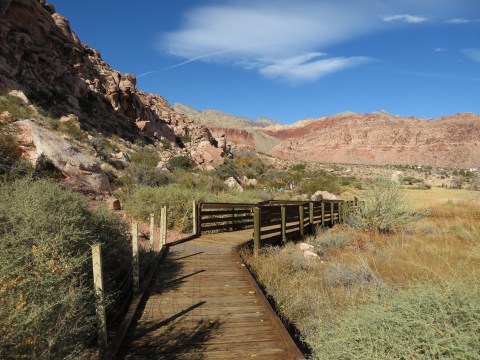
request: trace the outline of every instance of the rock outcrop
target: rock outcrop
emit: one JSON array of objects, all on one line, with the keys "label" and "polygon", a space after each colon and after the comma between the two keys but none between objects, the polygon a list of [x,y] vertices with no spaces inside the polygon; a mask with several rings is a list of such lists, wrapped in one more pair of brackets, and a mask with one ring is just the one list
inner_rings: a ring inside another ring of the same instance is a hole
[{"label": "rock outcrop", "polygon": [[30,160],[34,166],[42,155],[52,162],[54,166],[62,172],[76,187],[97,192],[108,192],[110,188],[108,177],[101,169],[95,159],[85,154],[61,137],[30,120],[16,121],[13,126],[20,144],[20,148],[24,156]]},{"label": "rock outcrop", "polygon": [[[168,141],[173,150],[184,148],[194,151],[200,143],[207,141],[214,143],[212,133],[203,125],[197,124],[172,108],[164,98],[159,95],[146,93],[136,88],[136,77],[131,74],[122,74],[112,69],[101,57],[100,52],[82,43],[70,27],[68,20],[56,12],[54,7],[43,0],[3,0],[0,5],[0,89],[13,89],[32,101],[36,107],[46,109],[56,117],[69,116],[76,116],[81,127],[85,129],[96,129],[107,135],[113,133],[132,140],[136,137],[149,137],[158,141]],[[188,145],[181,141],[189,137]]]},{"label": "rock outcrop", "polygon": [[386,116],[382,114],[350,114],[305,121],[296,125],[261,129],[268,134],[282,141],[268,152],[274,156],[287,159],[329,163],[371,164],[377,165],[392,164],[470,167],[478,166],[480,162],[480,116],[472,113],[463,113],[434,119],[422,119],[411,117]]}]

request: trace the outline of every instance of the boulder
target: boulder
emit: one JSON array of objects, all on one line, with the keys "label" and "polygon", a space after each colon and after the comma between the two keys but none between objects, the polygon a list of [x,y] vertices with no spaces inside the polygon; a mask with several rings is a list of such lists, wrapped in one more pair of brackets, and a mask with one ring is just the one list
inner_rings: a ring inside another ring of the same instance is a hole
[{"label": "boulder", "polygon": [[191,157],[198,166],[200,168],[204,170],[213,170],[217,168],[225,162],[222,156],[222,150],[214,146],[208,141],[202,141],[197,145],[196,149],[191,152]]},{"label": "boulder", "polygon": [[316,191],[311,197],[312,202],[313,201],[328,200],[339,200],[337,196],[327,191],[323,191],[319,190],[320,191]]},{"label": "boulder", "polygon": [[301,243],[297,244],[297,247],[301,250],[309,250],[313,248],[314,248],[314,246],[306,243],[301,242],[303,243]]},{"label": "boulder", "polygon": [[228,177],[224,182],[230,189],[235,190],[241,192],[243,192],[244,189],[243,188],[237,180],[233,177]]},{"label": "boulder", "polygon": [[319,258],[319,255],[314,252],[309,250],[305,250],[303,253],[304,257],[307,258]]},{"label": "boulder", "polygon": [[24,155],[35,165],[42,154],[49,159],[57,169],[59,169],[64,175],[78,186],[90,190],[97,192],[108,192],[110,188],[108,177],[102,170],[94,158],[83,153],[66,140],[51,131],[44,128],[30,120],[24,120],[13,123],[13,125],[20,143],[20,147]]},{"label": "boulder", "polygon": [[396,183],[400,183],[402,182],[404,173],[401,171],[394,171],[391,176],[391,181]]},{"label": "boulder", "polygon": [[0,123],[3,124],[9,124],[14,122],[18,120],[18,119],[13,116],[10,112],[6,111],[3,111],[5,112],[0,113]]},{"label": "boulder", "polygon": [[107,205],[108,208],[113,211],[117,211],[121,210],[121,205],[120,201],[116,197],[110,196],[108,196],[105,201]]},{"label": "boulder", "polygon": [[13,90],[9,92],[9,95],[12,96],[16,97],[22,101],[26,106],[31,105],[31,103],[27,96],[25,95],[23,91],[19,90]]}]

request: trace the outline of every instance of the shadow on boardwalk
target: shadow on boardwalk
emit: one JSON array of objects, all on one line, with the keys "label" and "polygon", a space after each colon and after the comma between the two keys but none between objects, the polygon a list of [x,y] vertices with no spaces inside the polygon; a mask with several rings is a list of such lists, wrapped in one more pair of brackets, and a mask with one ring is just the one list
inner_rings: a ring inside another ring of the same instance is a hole
[{"label": "shadow on boardwalk", "polygon": [[232,255],[232,248],[251,239],[251,230],[242,232],[204,235],[194,240],[173,246],[159,267],[149,290],[148,295],[139,312],[137,321],[131,328],[127,337],[120,350],[119,359],[248,359],[254,357],[264,360],[281,359],[300,359],[302,356],[261,293],[260,289],[252,284],[240,259]]}]

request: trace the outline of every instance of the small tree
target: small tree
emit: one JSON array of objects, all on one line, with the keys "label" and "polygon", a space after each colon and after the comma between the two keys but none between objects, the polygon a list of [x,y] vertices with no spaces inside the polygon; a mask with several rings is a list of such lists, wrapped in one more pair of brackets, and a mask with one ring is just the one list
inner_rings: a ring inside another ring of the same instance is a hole
[{"label": "small tree", "polygon": [[400,185],[392,181],[384,179],[377,179],[367,184],[363,201],[356,212],[350,217],[349,222],[353,227],[387,233],[400,231],[404,229],[408,223],[419,218],[421,214],[412,208],[405,197],[400,187]]}]

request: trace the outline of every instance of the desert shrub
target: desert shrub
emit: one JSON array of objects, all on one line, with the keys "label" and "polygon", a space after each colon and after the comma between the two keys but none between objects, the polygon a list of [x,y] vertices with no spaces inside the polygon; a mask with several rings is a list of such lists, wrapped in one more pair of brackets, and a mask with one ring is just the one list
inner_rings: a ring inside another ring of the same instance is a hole
[{"label": "desert shrub", "polygon": [[160,160],[160,158],[157,152],[153,150],[146,148],[142,150],[134,153],[130,154],[130,159],[133,164],[140,165],[144,165],[144,166],[153,168],[157,165]]},{"label": "desert shrub", "polygon": [[107,296],[112,303],[116,298],[116,290],[128,272],[126,260],[131,258],[131,251],[125,235],[125,228],[122,222],[103,208],[91,210],[85,198],[71,192],[60,189],[55,183],[46,180],[36,181],[19,180],[0,186],[0,295],[0,357],[4,359],[39,358],[57,359],[72,358],[93,341],[95,333],[94,307],[93,303],[90,247],[92,243],[102,243]]},{"label": "desert shrub", "polygon": [[177,184],[170,184],[165,186],[153,188],[143,187],[135,189],[126,198],[124,202],[124,209],[133,217],[140,220],[144,220],[148,219],[150,213],[154,213],[157,218],[160,218],[161,208],[166,205],[168,210],[167,218],[168,228],[175,228],[185,230],[190,230],[192,223],[192,200],[203,200],[207,198],[209,194],[196,190],[183,187]]},{"label": "desert shrub", "polygon": [[190,169],[191,165],[190,164],[190,160],[188,156],[175,156],[168,160],[169,165],[173,167],[173,168],[182,169]]},{"label": "desert shrub", "polygon": [[[152,187],[160,186],[168,184],[170,181],[170,177],[169,173],[163,170],[153,167],[153,168],[144,164],[131,164],[128,168],[122,180],[124,185],[134,185]],[[121,184],[122,182],[117,183]]]},{"label": "desert shrub", "polygon": [[184,187],[189,188],[196,189],[200,191],[211,192],[215,192],[225,191],[229,189],[224,182],[220,178],[216,176],[212,176],[212,173],[207,171],[199,172],[193,172],[188,170],[182,169],[174,169],[172,172],[172,181]]},{"label": "desert shrub", "polygon": [[330,232],[324,232],[326,233],[322,234],[316,242],[317,246],[322,250],[332,250],[340,248],[348,244],[348,239],[345,235],[341,234],[338,234]]},{"label": "desert shrub", "polygon": [[17,142],[14,137],[7,132],[4,128],[0,127],[0,179],[8,180],[13,179],[17,177],[25,175],[31,170],[31,166],[25,161],[21,159],[17,152],[18,146]]},{"label": "desert shrub", "polygon": [[230,177],[238,177],[239,175],[239,170],[237,166],[234,162],[230,160],[221,165],[215,170],[215,174],[220,178],[223,180],[225,180]]},{"label": "desert shrub", "polygon": [[35,112],[31,109],[27,108],[22,101],[22,100],[15,96],[10,95],[5,93],[6,94],[0,94],[0,113],[7,111],[15,117],[22,119],[30,118],[34,116]]},{"label": "desert shrub", "polygon": [[38,158],[34,167],[33,176],[36,178],[41,178],[60,179],[64,178],[63,173],[58,169],[55,166],[51,160],[42,153]]},{"label": "desert shrub", "polygon": [[172,146],[170,142],[166,139],[161,139],[160,142],[165,150],[169,150],[172,149]]},{"label": "desert shrub", "polygon": [[469,290],[458,286],[447,285],[437,286],[425,284],[400,291],[389,296],[379,296],[376,301],[361,306],[348,312],[337,325],[327,331],[315,348],[318,358],[341,359],[478,359],[480,352],[480,287],[476,286]]},{"label": "desert shrub", "polygon": [[319,190],[326,191],[335,194],[341,193],[341,187],[338,178],[321,172],[310,175],[309,179],[303,180],[297,190],[298,193],[307,194],[309,197]]},{"label": "desert shrub", "polygon": [[79,128],[74,124],[70,122],[59,122],[57,130],[67,135],[68,135],[77,140],[85,140],[87,137],[86,133]]},{"label": "desert shrub", "polygon": [[419,218],[421,214],[412,208],[406,199],[401,189],[399,184],[388,180],[380,179],[376,179],[367,184],[365,192],[362,200],[364,201],[349,218],[347,218],[347,222],[354,227],[369,230],[377,231],[387,233],[401,231],[411,222]]},{"label": "desert shrub", "polygon": [[350,265],[340,264],[342,263],[333,262],[328,265],[325,270],[323,274],[323,282],[325,286],[334,287],[350,287],[356,285],[365,286],[369,284],[372,279],[372,275],[371,270],[361,266],[354,267]]}]

